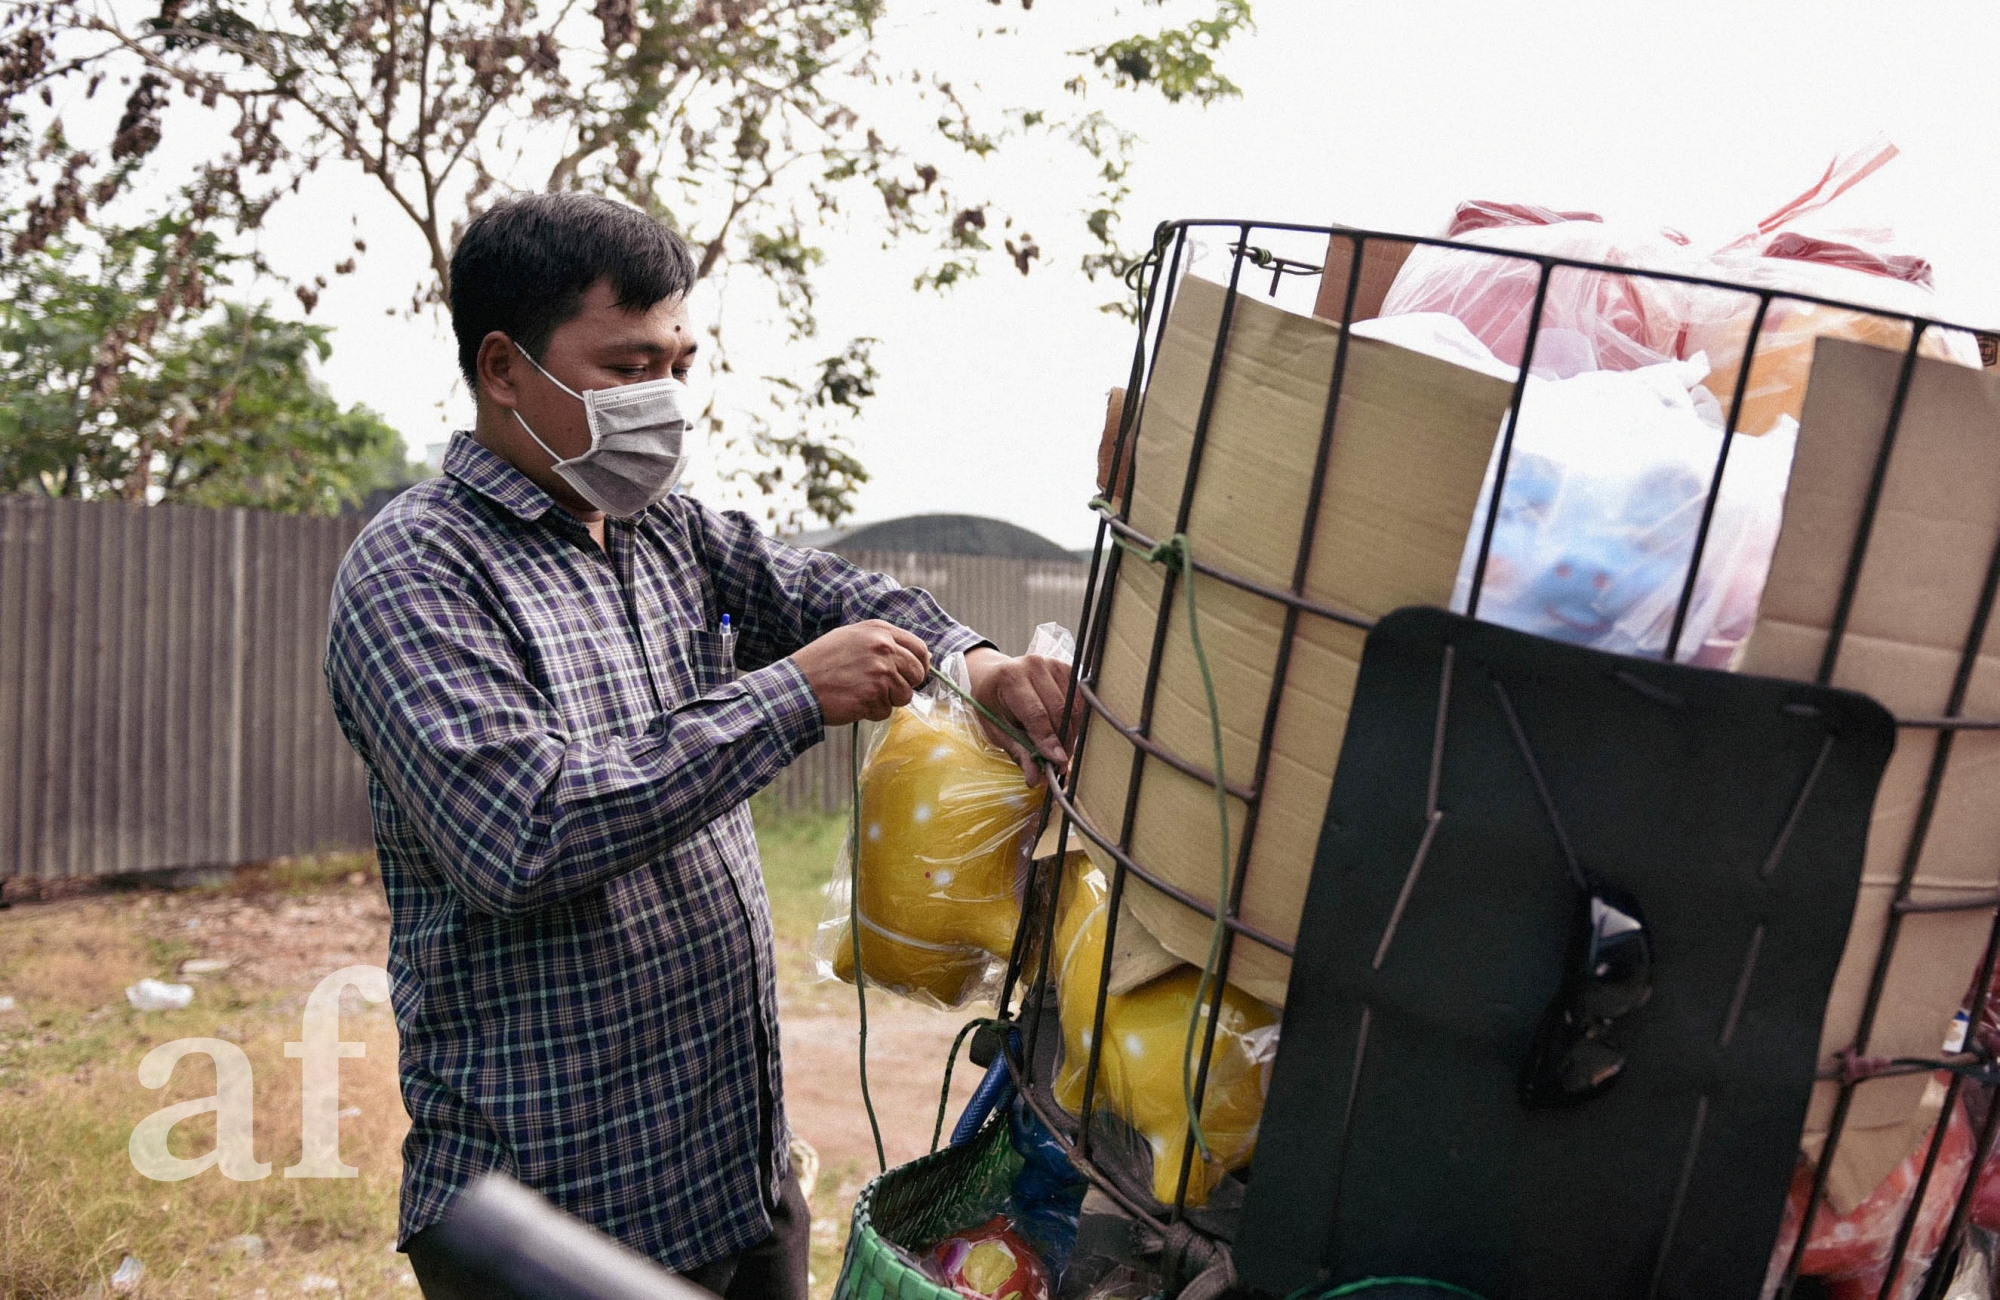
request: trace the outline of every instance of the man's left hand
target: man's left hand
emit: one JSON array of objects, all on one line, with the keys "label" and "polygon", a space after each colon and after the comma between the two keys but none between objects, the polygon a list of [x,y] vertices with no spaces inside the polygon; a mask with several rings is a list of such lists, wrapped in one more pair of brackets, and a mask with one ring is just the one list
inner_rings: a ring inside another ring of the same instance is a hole
[{"label": "man's left hand", "polygon": [[[1010,657],[991,647],[979,647],[967,653],[966,662],[975,699],[1031,739],[1040,755],[1059,770],[1070,761],[1061,726],[1070,683],[1071,666],[1045,656]],[[1035,760],[1035,754],[981,716],[980,721],[988,736],[1020,764],[1029,786],[1038,786],[1043,778],[1042,765]]]}]

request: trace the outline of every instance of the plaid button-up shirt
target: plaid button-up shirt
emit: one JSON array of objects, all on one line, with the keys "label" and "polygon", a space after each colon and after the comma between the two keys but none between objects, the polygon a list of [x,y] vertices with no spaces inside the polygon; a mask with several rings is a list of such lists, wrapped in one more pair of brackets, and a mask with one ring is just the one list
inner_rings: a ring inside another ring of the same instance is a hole
[{"label": "plaid button-up shirt", "polygon": [[452,439],[442,475],[405,492],[364,530],[339,569],[326,671],[340,725],[367,767],[377,849],[392,916],[390,971],[401,1044],[401,1089],[413,1125],[406,1143],[399,1242],[441,1218],[456,1192],[483,1170],[504,1169],[572,1213],[674,1269],[685,1270],[750,1246],[769,1233],[768,1209],[788,1168],[768,905],[746,799],[823,733],[817,701],[788,653],[840,625],[877,616],[917,633],[939,654],[980,642],[924,594],[825,554],[772,543],[742,514],[718,514],[679,494],[630,523],[606,521],[606,548],[519,471],[463,434]]}]

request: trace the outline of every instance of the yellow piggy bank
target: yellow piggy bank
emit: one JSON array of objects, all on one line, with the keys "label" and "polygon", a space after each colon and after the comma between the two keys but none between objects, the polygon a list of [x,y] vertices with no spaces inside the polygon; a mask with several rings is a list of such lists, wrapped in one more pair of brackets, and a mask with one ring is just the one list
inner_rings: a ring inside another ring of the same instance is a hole
[{"label": "yellow piggy bank", "polygon": [[[975,992],[990,960],[1010,951],[1021,912],[1014,890],[1027,834],[1032,830],[1045,795],[1028,789],[1018,766],[987,741],[960,702],[920,695],[908,706],[896,710],[869,756],[862,777],[858,839],[862,964],[872,983],[948,1006],[959,1005]],[[832,964],[839,979],[853,980],[853,942],[843,926]]]},{"label": "yellow piggy bank", "polygon": [[[1188,1139],[1188,1118],[1182,1074],[1190,1018],[1200,979],[1198,971],[1184,965],[1127,993],[1107,997],[1094,1106],[1109,1110],[1136,1129],[1152,1150],[1154,1196],[1162,1204],[1172,1204]],[[1275,1046],[1277,1017],[1270,1008],[1229,985],[1225,992],[1201,1109],[1202,1126],[1213,1160],[1195,1159],[1190,1167],[1186,1204],[1199,1207],[1226,1173],[1246,1166],[1253,1155],[1266,1085],[1266,1065]],[[1102,971],[1108,906],[1108,881],[1081,855],[1074,857],[1057,937],[1058,995],[1065,1053],[1053,1088],[1058,1103],[1073,1114],[1081,1112],[1096,996]],[[1208,1001],[1203,1000],[1195,1050],[1207,1032]]]}]

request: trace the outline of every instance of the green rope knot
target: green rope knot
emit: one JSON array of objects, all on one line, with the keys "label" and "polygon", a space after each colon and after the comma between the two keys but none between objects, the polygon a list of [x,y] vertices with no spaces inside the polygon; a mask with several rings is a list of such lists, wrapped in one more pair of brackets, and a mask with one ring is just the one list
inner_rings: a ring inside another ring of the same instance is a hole
[{"label": "green rope knot", "polygon": [[1177,533],[1157,544],[1145,557],[1152,562],[1165,564],[1186,574],[1191,571],[1192,565],[1188,539],[1184,533]]}]

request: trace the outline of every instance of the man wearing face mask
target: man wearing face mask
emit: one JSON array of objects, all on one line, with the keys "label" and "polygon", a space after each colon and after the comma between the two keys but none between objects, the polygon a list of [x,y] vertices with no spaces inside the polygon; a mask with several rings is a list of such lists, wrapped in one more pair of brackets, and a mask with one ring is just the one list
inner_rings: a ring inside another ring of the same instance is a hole
[{"label": "man wearing face mask", "polygon": [[[452,257],[450,302],[461,367],[478,404],[475,429],[453,436],[440,476],[405,492],[368,526],[340,567],[326,671],[338,718],[367,767],[379,859],[392,913],[390,968],[409,1116],[399,1236],[428,1298],[468,1294],[435,1253],[433,1226],[477,1173],[500,1168],[627,1244],[727,1297],[805,1297],[809,1215],[788,1166],[768,911],[746,799],[833,726],[885,717],[920,685],[934,656],[965,649],[975,694],[1060,764],[1068,760],[1056,732],[1068,670],[1049,660],[1008,658],[948,617],[929,596],[825,554],[777,545],[740,514],[720,514],[673,490],[688,459],[695,415],[685,384],[697,347],[684,302],[695,268],[681,240],[646,215],[603,199],[564,193],[507,200],[468,224]],[[1028,771],[1034,756],[996,734]]]}]

